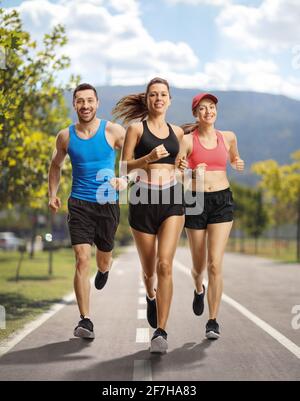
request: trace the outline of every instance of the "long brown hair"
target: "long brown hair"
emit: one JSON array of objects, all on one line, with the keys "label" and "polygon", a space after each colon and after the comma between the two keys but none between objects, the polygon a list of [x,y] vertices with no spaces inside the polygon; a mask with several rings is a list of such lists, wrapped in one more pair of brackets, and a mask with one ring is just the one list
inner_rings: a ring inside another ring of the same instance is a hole
[{"label": "long brown hair", "polygon": [[188,123],[181,125],[182,130],[183,128],[184,134],[184,135],[188,134],[194,131],[198,126],[198,122],[193,122],[195,123]]},{"label": "long brown hair", "polygon": [[168,82],[164,78],[155,77],[148,83],[146,88],[146,92],[135,94],[128,95],[123,97],[119,100],[111,112],[114,117],[114,121],[118,119],[122,120],[123,124],[129,124],[133,120],[138,120],[142,121],[148,116],[149,112],[147,106],[147,96],[149,92],[151,85],[159,83],[164,84],[167,88],[170,95],[170,90]]}]

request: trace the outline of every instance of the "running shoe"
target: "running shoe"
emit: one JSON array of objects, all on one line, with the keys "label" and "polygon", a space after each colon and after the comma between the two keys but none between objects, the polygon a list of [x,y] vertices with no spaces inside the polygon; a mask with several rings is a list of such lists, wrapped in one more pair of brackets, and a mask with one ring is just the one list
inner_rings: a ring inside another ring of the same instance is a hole
[{"label": "running shoe", "polygon": [[150,300],[146,294],[147,308],[147,318],[149,325],[153,328],[157,328],[157,312],[156,303],[156,299]]},{"label": "running shoe", "polygon": [[204,310],[204,305],[205,291],[205,287],[206,286],[202,285],[203,289],[203,291],[201,294],[197,294],[197,293],[194,289],[194,291],[193,310],[194,314],[198,316],[202,315]]},{"label": "running shoe", "polygon": [[78,324],[74,330],[74,336],[77,337],[88,339],[94,339],[95,337],[93,329],[93,325],[92,321],[88,318],[81,318],[81,319]]},{"label": "running shoe", "polygon": [[150,351],[152,353],[159,353],[161,354],[166,352],[168,348],[167,338],[167,334],[164,329],[158,328],[155,331],[151,340]]},{"label": "running shoe", "polygon": [[217,319],[209,319],[206,325],[206,338],[211,339],[218,339],[220,336],[219,325],[216,320]]},{"label": "running shoe", "polygon": [[108,277],[109,271],[102,273],[99,269],[96,275],[94,284],[95,284],[96,289],[100,290],[101,289],[104,287],[107,281]]}]

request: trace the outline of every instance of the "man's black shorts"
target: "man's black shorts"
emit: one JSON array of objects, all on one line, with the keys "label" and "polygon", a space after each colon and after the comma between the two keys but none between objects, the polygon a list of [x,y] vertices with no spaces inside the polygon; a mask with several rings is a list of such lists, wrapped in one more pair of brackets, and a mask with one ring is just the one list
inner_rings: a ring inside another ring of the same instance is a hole
[{"label": "man's black shorts", "polygon": [[100,204],[70,197],[68,201],[68,223],[72,245],[84,244],[87,243],[91,245],[94,243],[100,251],[107,252],[111,251],[114,246],[114,238],[119,222],[120,212],[118,204],[108,203],[104,204]]},{"label": "man's black shorts", "polygon": [[[190,214],[186,214],[185,219],[185,228],[194,229],[206,229],[208,224],[213,224],[233,221],[234,203],[231,190],[229,188],[219,191],[211,192],[197,193],[193,191],[191,193],[193,197],[197,197],[199,204],[202,203],[202,213],[194,215]],[[194,206],[186,204],[187,210]]]}]

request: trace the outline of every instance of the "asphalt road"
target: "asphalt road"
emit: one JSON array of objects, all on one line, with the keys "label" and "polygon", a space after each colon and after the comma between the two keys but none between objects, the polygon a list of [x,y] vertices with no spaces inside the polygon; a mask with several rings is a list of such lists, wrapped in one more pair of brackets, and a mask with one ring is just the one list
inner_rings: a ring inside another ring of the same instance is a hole
[{"label": "asphalt road", "polygon": [[300,325],[294,325],[300,321],[291,309],[297,305],[300,314],[300,265],[285,265],[265,259],[236,254],[226,254],[224,261],[224,295],[219,316],[221,338],[215,342],[204,338],[207,315],[207,303],[202,317],[196,317],[192,311],[193,285],[189,272],[191,260],[188,248],[178,248],[174,268],[174,293],[168,328],[169,351],[165,356],[151,355],[149,351],[149,343],[153,330],[149,327],[145,318],[145,294],[141,283],[140,266],[135,247],[130,247],[115,263],[106,286],[102,291],[92,290],[91,315],[95,328],[95,338],[93,342],[72,337],[73,330],[79,319],[76,302],[69,303],[36,329],[29,334],[0,359],[0,380],[95,380],[99,381],[134,380],[172,381],[231,380],[300,380]]}]

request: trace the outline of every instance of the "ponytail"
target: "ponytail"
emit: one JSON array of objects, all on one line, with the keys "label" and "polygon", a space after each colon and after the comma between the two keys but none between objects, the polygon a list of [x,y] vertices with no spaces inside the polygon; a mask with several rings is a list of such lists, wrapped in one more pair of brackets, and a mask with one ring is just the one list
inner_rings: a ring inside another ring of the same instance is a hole
[{"label": "ponytail", "polygon": [[182,130],[183,128],[184,134],[184,135],[188,134],[192,132],[197,128],[198,128],[198,122],[193,122],[195,123],[188,123],[181,125]]},{"label": "ponytail", "polygon": [[114,116],[114,120],[121,119],[123,124],[129,124],[133,120],[139,119],[141,121],[145,119],[148,115],[148,111],[146,103],[146,93],[141,93],[135,94],[125,96],[120,99],[115,106],[112,111],[112,115]]}]

